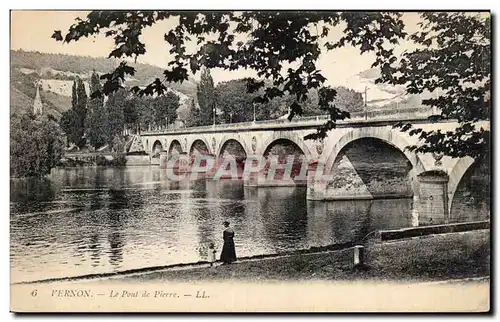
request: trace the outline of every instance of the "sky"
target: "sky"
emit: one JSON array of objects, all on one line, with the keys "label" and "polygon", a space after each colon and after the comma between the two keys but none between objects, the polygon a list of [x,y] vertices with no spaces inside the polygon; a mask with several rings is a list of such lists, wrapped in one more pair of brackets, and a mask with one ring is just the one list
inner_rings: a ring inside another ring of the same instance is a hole
[{"label": "sky", "polygon": [[[113,38],[106,38],[102,35],[95,37],[81,39],[77,42],[65,43],[55,41],[51,36],[54,30],[61,30],[64,35],[69,26],[73,24],[77,17],[84,19],[88,12],[82,11],[11,11],[11,49],[22,49],[26,51],[36,51],[48,53],[56,53],[72,55],[80,55],[98,57],[106,57],[113,48]],[[322,53],[318,61],[317,65],[327,79],[328,84],[334,86],[345,86],[363,92],[366,85],[372,85],[372,81],[359,76],[360,74],[370,68],[376,57],[371,53],[360,55],[358,49],[351,47],[347,47]],[[142,38],[146,46],[147,53],[138,58],[138,62],[154,65],[164,68],[169,60],[169,47],[163,39],[164,33],[174,25],[174,21],[170,19],[158,23],[144,30]],[[211,71],[214,83],[256,75],[250,70],[226,71],[217,69]],[[406,12],[403,17],[408,32],[414,32],[417,28],[418,14]],[[370,93],[369,99],[389,98],[392,94],[371,86]],[[329,37],[333,40],[342,37],[342,27],[340,26],[331,30]],[[404,42],[400,45],[401,50],[411,48],[411,43]],[[198,74],[194,79],[200,79]]]}]

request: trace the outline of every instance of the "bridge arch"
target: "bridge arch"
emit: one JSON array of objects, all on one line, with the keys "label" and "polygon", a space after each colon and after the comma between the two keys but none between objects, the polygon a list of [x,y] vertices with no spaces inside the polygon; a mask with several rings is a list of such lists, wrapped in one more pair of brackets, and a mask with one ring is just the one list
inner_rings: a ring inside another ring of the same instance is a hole
[{"label": "bridge arch", "polygon": [[457,190],[459,184],[461,180],[464,176],[467,171],[474,163],[474,159],[470,157],[466,157],[464,158],[460,158],[455,165],[449,174],[448,189],[448,209],[451,214],[451,212],[453,199]]},{"label": "bridge arch", "polygon": [[[386,218],[391,218],[400,225],[418,225],[419,217],[418,207],[420,198],[419,183],[416,176],[421,173],[427,171],[419,156],[405,149],[409,144],[407,140],[396,131],[386,127],[379,128],[356,128],[346,131],[338,140],[327,142],[323,153],[320,157],[319,163],[324,166],[324,172],[331,176],[332,180],[324,183],[324,187],[316,181],[308,182],[309,189],[307,198],[332,200],[349,198],[350,199],[358,199],[387,198],[391,196],[403,196],[401,207],[396,213],[392,213]],[[377,148],[371,148],[371,142],[364,141],[363,139],[373,140],[375,144],[380,144],[380,155],[376,156],[374,160],[367,158],[366,165],[361,165],[365,163],[360,152],[365,148],[374,149],[378,152]],[[398,162],[393,169],[390,164],[383,165],[380,172],[376,169],[378,160],[384,153],[391,152],[399,154],[393,156],[389,162]],[[412,196],[412,200],[409,204],[404,201]],[[347,159],[339,157],[346,152]],[[385,181],[385,172],[390,176]],[[358,161],[362,167],[358,169]]]},{"label": "bridge arch", "polygon": [[220,141],[217,150],[215,154],[216,157],[219,158],[224,149],[230,141],[234,141],[238,143],[242,148],[246,156],[252,155],[252,153],[245,141],[239,134],[228,134],[223,137]]},{"label": "bridge arch", "polygon": [[299,135],[295,133],[291,132],[279,131],[281,132],[275,132],[269,137],[260,145],[260,149],[257,149],[259,155],[263,156],[268,149],[270,147],[276,142],[281,140],[285,141],[289,141],[293,143],[298,147],[299,147],[304,154],[308,159],[312,154],[310,149],[305,143],[304,139]]},{"label": "bridge arch", "polygon": [[476,161],[469,157],[459,159],[450,173],[448,185],[448,217],[450,222],[457,222],[483,220],[490,218],[490,197],[491,173],[489,160],[485,159]]},{"label": "bridge arch", "polygon": [[159,139],[158,139],[154,141],[151,148],[151,152],[152,154],[156,154],[162,151],[163,151],[163,145]]},{"label": "bridge arch", "polygon": [[179,140],[175,139],[173,139],[170,143],[168,150],[168,155],[170,156],[174,150],[178,152],[178,153],[182,153],[183,151],[182,146]]},{"label": "bridge arch", "polygon": [[198,138],[194,140],[190,143],[190,144],[187,151],[185,152],[189,152],[190,156],[195,148],[195,146],[205,147],[204,148],[208,154],[209,153],[211,153],[210,146],[207,141],[206,138]]},{"label": "bridge arch", "polygon": [[404,154],[411,163],[413,167],[417,172],[416,174],[424,172],[426,170],[424,165],[417,155],[405,149],[409,144],[401,135],[394,130],[376,128],[372,127],[368,127],[364,128],[354,128],[342,136],[332,147],[325,149],[324,153],[321,156],[320,162],[324,164],[326,173],[330,173],[334,164],[334,163],[342,149],[352,142],[364,138],[371,138],[380,140],[396,148]]}]

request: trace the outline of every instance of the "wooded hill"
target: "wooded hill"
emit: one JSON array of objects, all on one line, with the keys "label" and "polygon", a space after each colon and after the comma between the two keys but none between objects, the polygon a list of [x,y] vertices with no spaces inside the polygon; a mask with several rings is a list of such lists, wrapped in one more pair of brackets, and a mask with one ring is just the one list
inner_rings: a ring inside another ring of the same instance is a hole
[{"label": "wooded hill", "polygon": [[[36,94],[35,81],[40,80],[42,84],[41,97],[46,110],[54,110],[59,114],[71,107],[71,85],[77,75],[85,81],[89,79],[91,74],[94,70],[99,74],[107,73],[113,70],[119,62],[115,59],[101,58],[32,52],[20,50],[11,50],[10,55],[10,108],[11,114],[17,111],[24,111],[31,108]],[[127,85],[134,86],[140,86],[147,85],[157,77],[162,75],[163,70],[158,67],[146,64],[129,64],[137,69],[133,78],[127,79]],[[196,82],[192,80],[178,84],[168,84],[169,87],[192,98],[196,98]]]}]

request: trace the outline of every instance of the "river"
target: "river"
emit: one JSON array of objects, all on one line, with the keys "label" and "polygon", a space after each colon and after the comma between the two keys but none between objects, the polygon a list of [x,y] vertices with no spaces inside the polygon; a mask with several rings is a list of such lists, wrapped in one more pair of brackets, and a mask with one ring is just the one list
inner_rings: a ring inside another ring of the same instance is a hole
[{"label": "river", "polygon": [[411,222],[412,199],[323,202],[307,201],[305,187],[260,188],[244,187],[241,181],[218,181],[201,179],[197,181],[172,182],[167,180],[165,171],[153,166],[115,168],[78,168],[56,169],[45,179],[11,180],[10,194],[11,282],[16,282],[113,272],[147,267],[206,260],[206,248],[210,242],[215,242],[218,258],[222,245],[222,221],[229,220],[236,233],[235,243],[238,256],[268,254],[358,240],[373,230],[409,226]]}]

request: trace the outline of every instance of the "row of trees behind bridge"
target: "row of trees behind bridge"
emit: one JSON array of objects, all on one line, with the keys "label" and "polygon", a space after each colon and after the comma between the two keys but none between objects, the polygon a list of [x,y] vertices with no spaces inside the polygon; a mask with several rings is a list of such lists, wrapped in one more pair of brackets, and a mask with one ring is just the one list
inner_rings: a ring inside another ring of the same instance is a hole
[{"label": "row of trees behind bridge", "polygon": [[[179,105],[179,97],[172,92],[156,97],[138,97],[133,95],[125,88],[105,97],[92,97],[87,94],[83,80],[78,78],[73,82],[72,95],[72,107],[61,116],[60,125],[67,137],[67,141],[81,148],[87,145],[97,149],[107,145],[113,150],[120,152],[123,145],[124,138],[128,132],[144,130],[151,126],[163,126],[177,118],[177,109]],[[94,72],[91,77],[89,87],[90,94],[103,89],[98,74]]]},{"label": "row of trees behind bridge", "polygon": [[[189,98],[186,106],[181,107],[180,97],[173,91],[168,91],[162,95],[154,97],[133,95],[127,87],[121,89],[105,97],[90,97],[86,90],[83,80],[79,78],[75,79],[72,90],[72,107],[64,113],[60,121],[60,125],[67,137],[67,141],[81,148],[87,145],[97,149],[107,145],[112,149],[118,151],[123,145],[125,135],[132,133],[138,133],[148,130],[165,128],[172,125],[176,120],[181,119],[182,125],[188,127],[208,125],[213,124],[215,119],[215,124],[244,122],[259,120],[275,119],[287,114],[288,108],[293,102],[293,97],[289,95],[274,99],[265,104],[254,104],[254,99],[263,93],[248,93],[245,79],[237,79],[219,83],[215,86],[209,69],[204,69],[197,87],[197,97]],[[363,99],[361,93],[342,87],[337,87],[336,105],[349,111],[360,111],[363,107]],[[318,95],[316,90],[310,90],[304,110],[304,116],[319,115],[325,113],[318,108]],[[89,94],[102,90],[102,85],[98,75],[95,71],[91,77]]]},{"label": "row of trees behind bridge", "polygon": [[[215,124],[226,123],[248,122],[255,120],[261,120],[276,119],[285,115],[289,112],[289,108],[295,100],[294,96],[286,94],[280,97],[276,97],[264,104],[260,103],[254,105],[254,100],[264,94],[264,90],[262,89],[253,93],[248,92],[246,79],[237,79],[218,83],[215,87],[214,82],[210,73],[210,69],[204,68],[201,73],[200,80],[197,90],[197,98],[199,106],[195,106],[194,101],[190,108],[190,117],[186,119],[186,126],[200,126],[213,124],[215,119]],[[335,88],[337,95],[334,102],[339,108],[352,112],[361,111],[363,108],[363,99],[362,94],[346,87],[339,86]],[[319,108],[318,90],[312,89],[307,92],[307,98],[303,108],[304,111],[303,116],[324,115],[325,111]]]}]

